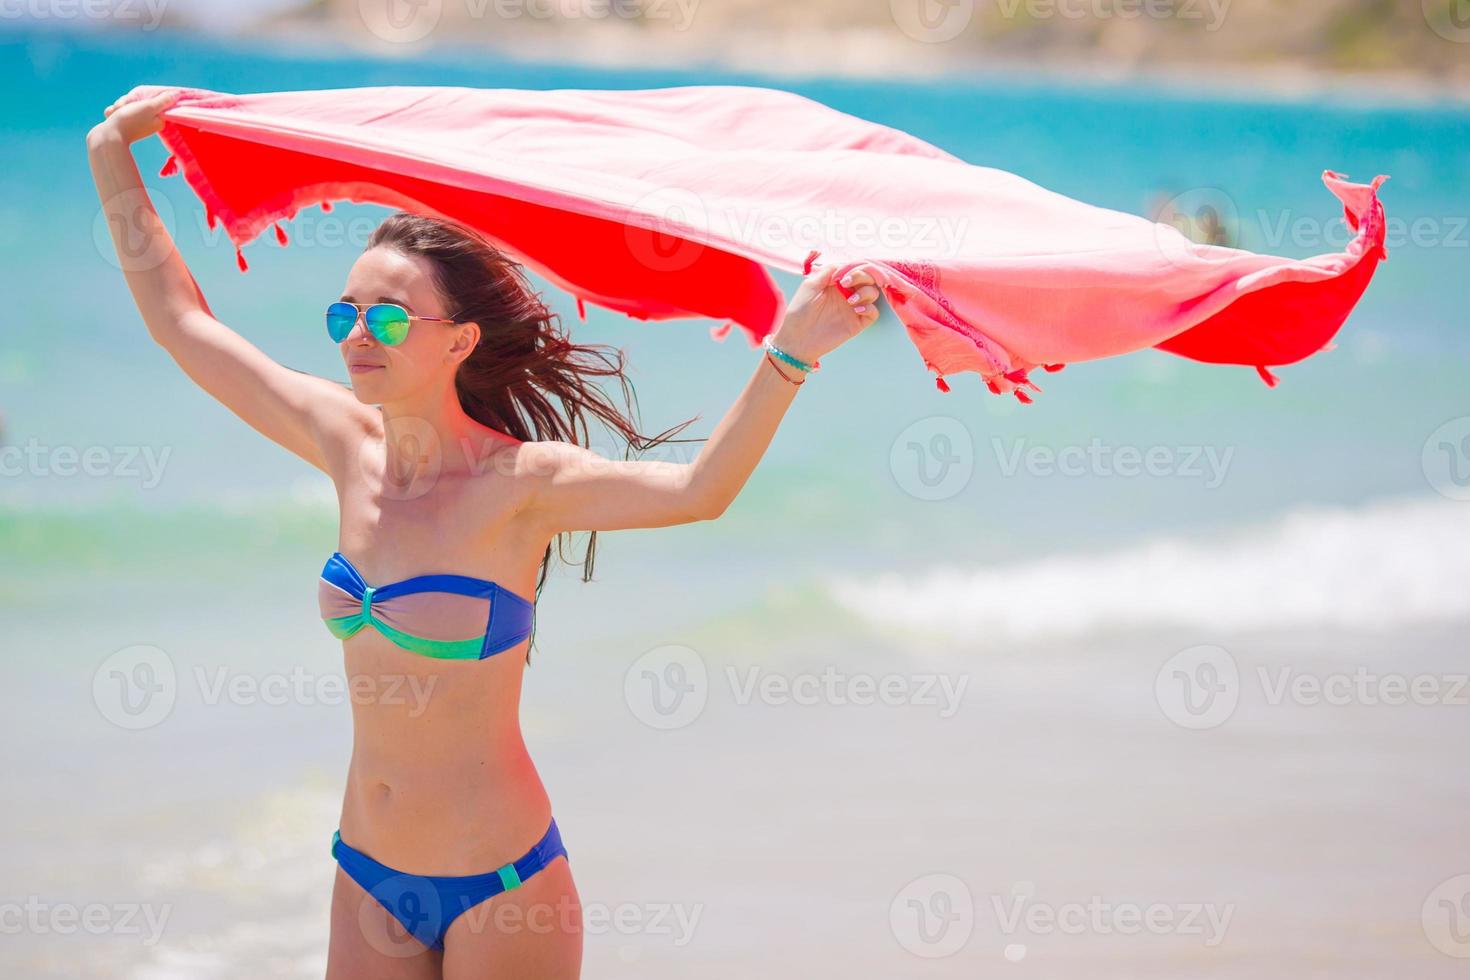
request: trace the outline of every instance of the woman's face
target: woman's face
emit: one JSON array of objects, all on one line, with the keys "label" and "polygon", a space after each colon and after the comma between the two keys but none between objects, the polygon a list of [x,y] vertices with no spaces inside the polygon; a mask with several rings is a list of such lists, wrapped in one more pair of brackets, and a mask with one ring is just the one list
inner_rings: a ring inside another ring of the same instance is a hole
[{"label": "woman's face", "polygon": [[[366,404],[382,404],[402,400],[427,389],[446,384],[478,340],[478,328],[474,323],[449,324],[412,319],[404,342],[386,347],[367,328],[361,317],[340,347],[356,396]],[[457,311],[447,308],[434,283],[429,260],[385,247],[366,250],[353,264],[340,300],[365,307],[379,302],[401,305],[413,316],[449,317]]]}]

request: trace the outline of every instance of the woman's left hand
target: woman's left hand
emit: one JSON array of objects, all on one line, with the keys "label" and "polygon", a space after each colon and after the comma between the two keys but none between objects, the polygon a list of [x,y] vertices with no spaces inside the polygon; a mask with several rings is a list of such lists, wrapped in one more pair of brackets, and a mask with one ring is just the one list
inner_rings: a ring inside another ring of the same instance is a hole
[{"label": "woman's left hand", "polygon": [[861,268],[850,270],[840,282],[851,294],[845,297],[833,277],[837,266],[817,265],[804,279],[793,295],[781,324],[772,336],[772,343],[801,360],[812,363],[858,334],[878,318],[879,312],[876,304],[881,292],[874,278]]}]

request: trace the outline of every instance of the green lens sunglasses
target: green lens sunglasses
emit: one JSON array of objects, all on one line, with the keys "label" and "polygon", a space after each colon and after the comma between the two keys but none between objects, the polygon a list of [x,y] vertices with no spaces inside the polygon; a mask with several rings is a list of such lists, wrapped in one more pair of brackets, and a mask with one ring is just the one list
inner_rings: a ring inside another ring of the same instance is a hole
[{"label": "green lens sunglasses", "polygon": [[341,343],[350,335],[360,316],[364,319],[368,331],[381,343],[387,346],[394,346],[402,343],[406,338],[412,321],[417,320],[453,324],[459,322],[452,319],[413,315],[400,305],[388,303],[381,303],[365,306],[344,302],[334,302],[327,307],[326,322],[329,335],[334,342]]}]

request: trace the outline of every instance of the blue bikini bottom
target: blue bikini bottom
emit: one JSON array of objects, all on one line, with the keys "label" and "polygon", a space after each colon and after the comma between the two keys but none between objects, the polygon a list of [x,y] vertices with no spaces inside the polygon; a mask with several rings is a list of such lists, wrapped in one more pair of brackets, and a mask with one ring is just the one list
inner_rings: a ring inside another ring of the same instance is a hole
[{"label": "blue bikini bottom", "polygon": [[491,873],[466,876],[423,876],[400,872],[378,862],[343,842],[339,832],[334,834],[331,853],[346,874],[400,922],[407,932],[431,949],[442,950],[445,935],[454,921],[467,910],[500,894],[518,887],[557,857],[567,855],[554,818],[542,839],[523,856]]}]

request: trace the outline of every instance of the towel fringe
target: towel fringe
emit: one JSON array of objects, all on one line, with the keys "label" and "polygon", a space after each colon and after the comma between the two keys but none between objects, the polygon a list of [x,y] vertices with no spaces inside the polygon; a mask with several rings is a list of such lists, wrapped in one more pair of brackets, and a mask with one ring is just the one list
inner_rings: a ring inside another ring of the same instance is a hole
[{"label": "towel fringe", "polygon": [[1005,378],[1017,386],[1018,391],[1023,388],[1028,387],[1038,392],[1043,391],[1036,383],[1030,380],[1028,369],[1016,369],[1004,374]]},{"label": "towel fringe", "polygon": [[821,252],[812,249],[806,257],[803,264],[803,275],[810,275],[815,261]]},{"label": "towel fringe", "polygon": [[333,210],[333,206],[331,202],[326,200],[320,201],[320,207],[323,212],[329,212]]},{"label": "towel fringe", "polygon": [[947,393],[951,392],[951,387],[942,376],[936,376],[936,386],[939,391]]},{"label": "towel fringe", "polygon": [[248,272],[248,265],[241,249],[238,245],[235,251],[236,251],[237,264],[241,272]]},{"label": "towel fringe", "polygon": [[724,341],[727,337],[734,325],[733,321],[727,321],[722,324],[711,328],[710,333],[711,337],[717,341]]},{"label": "towel fringe", "polygon": [[[1024,404],[1032,404],[1034,400],[1025,389],[1029,388],[1038,392],[1043,391],[1040,387],[1030,380],[1027,369],[1019,368],[1004,372],[1000,376],[1014,386],[1010,392],[1016,399]],[[1000,384],[993,376],[984,380],[989,391],[994,394],[1003,394]]]},{"label": "towel fringe", "polygon": [[586,315],[585,306],[582,297],[578,296],[576,299],[578,314],[580,319],[585,322],[587,318]]},{"label": "towel fringe", "polygon": [[1258,365],[1256,370],[1263,381],[1270,387],[1275,388],[1280,380],[1264,366]]},{"label": "towel fringe", "polygon": [[164,177],[170,176],[178,172],[178,163],[175,156],[170,155],[167,159],[158,173],[159,176]]},{"label": "towel fringe", "polygon": [[1065,368],[1067,364],[1061,363],[1056,363],[1054,364],[1047,364],[1043,365],[1045,371],[1051,373],[1059,372]]},{"label": "towel fringe", "polygon": [[278,242],[282,246],[286,246],[288,243],[288,239],[286,233],[282,228],[278,222],[272,224],[275,231],[275,236]]}]

